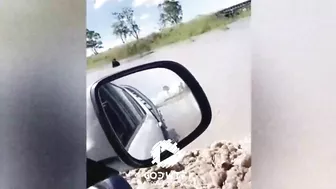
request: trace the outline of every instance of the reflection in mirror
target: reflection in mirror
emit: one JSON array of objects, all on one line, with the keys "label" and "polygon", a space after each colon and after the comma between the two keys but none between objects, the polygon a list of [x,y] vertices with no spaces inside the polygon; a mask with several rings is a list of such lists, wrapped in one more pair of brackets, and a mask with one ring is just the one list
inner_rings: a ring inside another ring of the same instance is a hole
[{"label": "reflection in mirror", "polygon": [[130,155],[139,160],[145,160],[151,158],[151,149],[158,141],[170,139],[173,141],[178,142],[194,131],[201,121],[201,114],[197,103],[189,88],[179,76],[170,70],[161,68],[156,68],[135,73],[118,79],[103,85],[99,89],[99,93],[106,116],[121,142]]}]

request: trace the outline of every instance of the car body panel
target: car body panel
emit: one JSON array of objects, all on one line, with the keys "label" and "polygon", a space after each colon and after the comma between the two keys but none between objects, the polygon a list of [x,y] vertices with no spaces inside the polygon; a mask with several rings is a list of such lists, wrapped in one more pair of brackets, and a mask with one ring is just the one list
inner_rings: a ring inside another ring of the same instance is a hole
[{"label": "car body panel", "polygon": [[87,89],[87,97],[86,95],[87,102],[86,107],[87,105],[86,112],[86,149],[87,157],[93,160],[97,161],[111,157],[116,157],[117,155],[116,153],[107,139],[103,129],[102,129],[92,105],[91,98],[89,92],[91,87]]},{"label": "car body panel", "polygon": [[[127,88],[123,88],[137,103],[138,106],[144,111],[146,115],[142,123],[135,130],[126,146],[127,151],[134,157],[141,160],[152,158],[150,153],[151,149],[157,142],[165,139],[164,133],[162,131],[157,120],[157,119],[143,102],[130,91]],[[91,159],[98,161],[106,159],[113,159],[113,157],[117,157],[117,155],[114,151],[111,145],[108,141],[105,134],[102,129],[93,109],[91,99],[89,93],[87,96],[87,156]],[[111,161],[111,166],[113,163]],[[115,165],[112,166],[115,167]]]},{"label": "car body panel", "polygon": [[122,87],[133,93],[138,96],[145,101],[145,103],[149,105],[149,107],[147,107],[152,113],[156,118],[157,120],[163,124],[165,124],[162,116],[160,112],[156,107],[155,105],[150,99],[137,89],[131,86],[127,85],[123,85],[120,87]]},{"label": "car body panel", "polygon": [[165,139],[164,135],[157,120],[157,119],[143,102],[130,91],[126,88],[124,88],[136,101],[141,108],[146,112],[146,116],[142,124],[138,126],[130,140],[126,148],[129,153],[135,158],[138,159],[143,160],[151,158],[151,156],[150,152],[153,146],[158,142]]}]

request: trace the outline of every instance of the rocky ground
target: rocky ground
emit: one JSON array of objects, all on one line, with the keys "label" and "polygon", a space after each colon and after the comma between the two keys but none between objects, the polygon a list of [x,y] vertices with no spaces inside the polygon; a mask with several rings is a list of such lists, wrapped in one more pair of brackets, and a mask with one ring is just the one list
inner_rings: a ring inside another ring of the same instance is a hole
[{"label": "rocky ground", "polygon": [[[251,153],[250,140],[236,143],[225,141],[219,141],[215,142],[205,149],[199,149],[186,152],[184,158],[179,163],[172,167],[167,169],[157,168],[159,167],[144,168],[130,171],[126,173],[122,173],[122,175],[131,185],[135,189],[159,189],[163,188],[176,189],[251,189]],[[163,179],[156,179],[152,180],[145,176],[145,175],[154,172],[162,172],[166,173]]]}]

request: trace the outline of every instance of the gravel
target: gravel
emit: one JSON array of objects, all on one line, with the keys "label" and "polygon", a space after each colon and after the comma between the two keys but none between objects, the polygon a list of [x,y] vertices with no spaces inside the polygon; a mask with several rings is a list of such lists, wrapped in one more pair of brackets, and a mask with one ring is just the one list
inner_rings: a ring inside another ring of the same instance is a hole
[{"label": "gravel", "polygon": [[[121,174],[131,185],[135,189],[159,189],[163,188],[176,189],[251,189],[251,155],[250,138],[244,141],[235,143],[227,141],[217,141],[213,143],[208,147],[204,149],[199,149],[187,151],[181,161],[172,167],[164,169],[154,166],[150,168],[143,168],[126,172]],[[162,173],[162,179],[157,179],[154,174],[151,180],[147,175],[154,172],[157,173]]]}]

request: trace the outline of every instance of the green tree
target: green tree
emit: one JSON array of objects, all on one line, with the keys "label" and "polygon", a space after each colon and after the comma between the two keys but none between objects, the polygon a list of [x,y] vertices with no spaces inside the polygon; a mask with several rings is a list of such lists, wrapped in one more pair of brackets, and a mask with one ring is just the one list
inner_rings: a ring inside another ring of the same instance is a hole
[{"label": "green tree", "polygon": [[98,54],[97,49],[103,48],[100,34],[92,30],[86,29],[86,48],[91,48],[94,54],[96,55]]},{"label": "green tree", "polygon": [[126,43],[125,42],[130,31],[129,30],[127,27],[128,26],[125,26],[123,22],[116,22],[112,24],[113,34],[117,36],[121,39],[122,43]]},{"label": "green tree", "polygon": [[138,40],[139,39],[139,35],[140,29],[137,23],[135,22],[134,17],[134,10],[131,8],[123,8],[122,13],[124,16],[126,20],[126,23],[130,31],[131,31],[130,34],[131,35],[136,39]]},{"label": "green tree", "polygon": [[139,35],[140,29],[137,23],[135,22],[134,17],[134,10],[131,8],[123,8],[121,12],[114,12],[111,14],[115,17],[116,21],[112,26],[115,32],[116,31],[121,31],[125,32],[121,35],[117,32],[117,34],[115,35],[122,36],[128,36],[132,36],[137,40],[139,39]]},{"label": "green tree", "polygon": [[160,11],[160,24],[164,27],[165,27],[169,24],[171,25],[175,25],[181,23],[183,16],[182,6],[181,5],[179,1],[173,0],[164,0],[164,2],[159,4],[158,7]]}]

